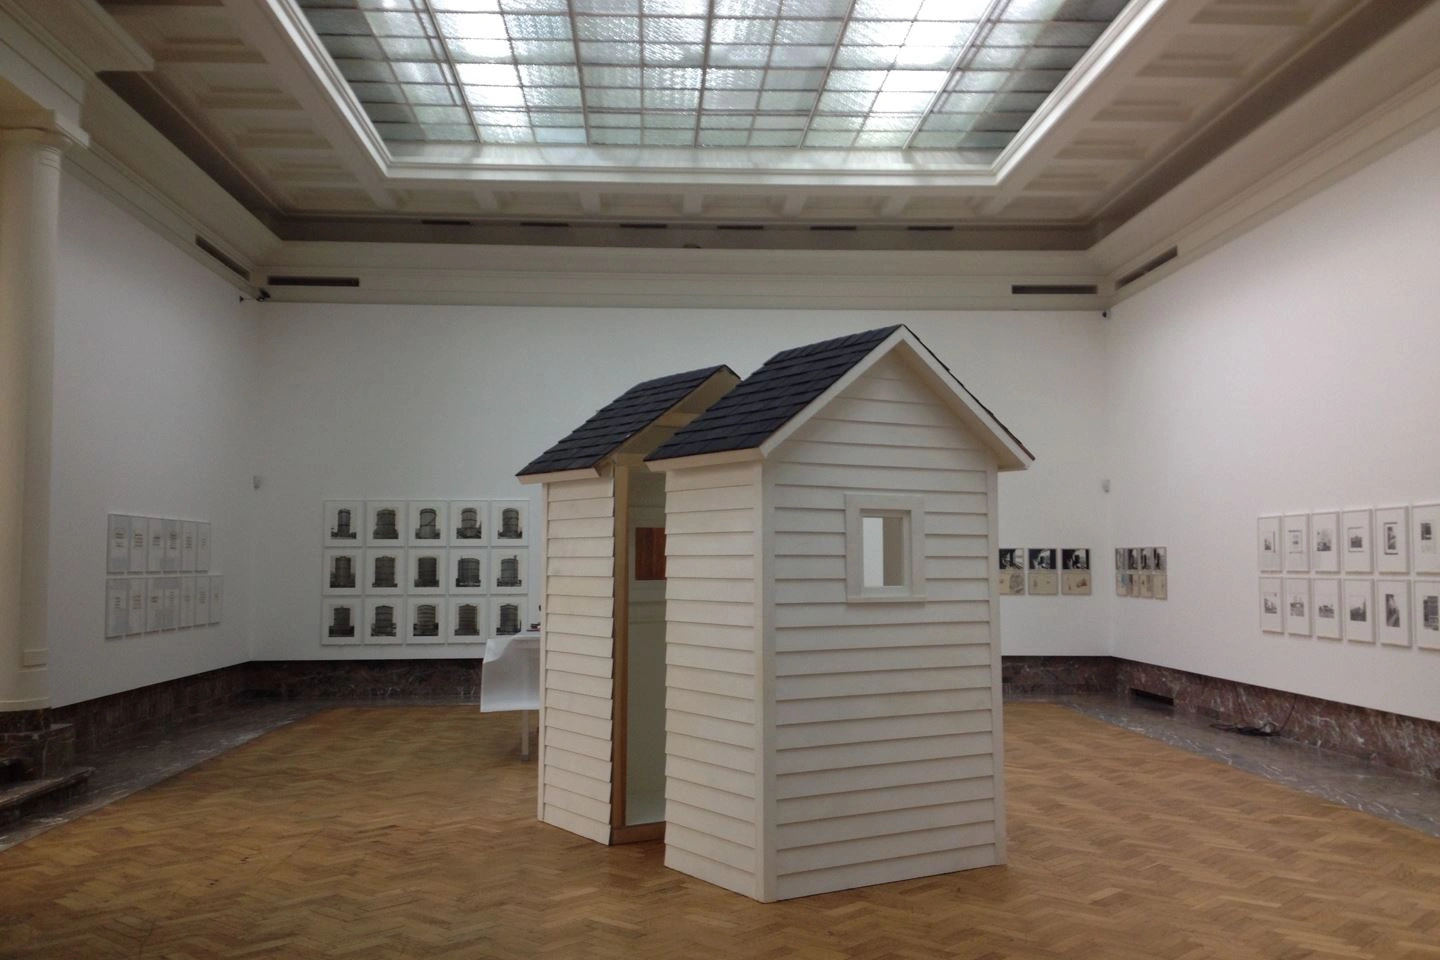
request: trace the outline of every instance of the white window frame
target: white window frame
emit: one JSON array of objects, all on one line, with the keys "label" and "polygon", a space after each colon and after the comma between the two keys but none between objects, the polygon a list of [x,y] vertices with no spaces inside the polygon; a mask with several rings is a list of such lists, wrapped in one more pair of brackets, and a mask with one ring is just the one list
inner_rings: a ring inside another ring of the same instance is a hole
[{"label": "white window frame", "polygon": [[[852,493],[845,496],[845,548],[847,601],[851,603],[899,602],[906,603],[923,602],[925,598],[925,508],[923,496],[890,494]],[[901,553],[905,566],[901,584],[893,586],[864,586],[863,518],[873,516],[902,518],[905,541]]]}]

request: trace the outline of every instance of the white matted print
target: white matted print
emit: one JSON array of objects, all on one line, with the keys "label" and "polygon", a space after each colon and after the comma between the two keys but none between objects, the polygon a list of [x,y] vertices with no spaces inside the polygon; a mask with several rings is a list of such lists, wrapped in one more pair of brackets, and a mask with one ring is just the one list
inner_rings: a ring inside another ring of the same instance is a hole
[{"label": "white matted print", "polygon": [[105,608],[105,634],[106,639],[123,637],[129,629],[129,581],[116,579],[107,581]]},{"label": "white matted print", "polygon": [[358,644],[364,642],[364,608],[361,600],[350,598],[326,599],[323,603],[321,630],[321,643],[328,645]]},{"label": "white matted print", "polygon": [[165,520],[158,518],[147,518],[146,524],[147,534],[147,548],[146,571],[153,574],[162,572],[165,558]]},{"label": "white matted print", "polygon": [[1260,617],[1261,631],[1269,633],[1284,633],[1282,578],[1260,578],[1259,585]]},{"label": "white matted print", "polygon": [[1168,599],[1168,574],[1164,573],[1153,573],[1150,575],[1151,587],[1151,592],[1154,599],[1160,600],[1164,600]]},{"label": "white matted print", "polygon": [[1344,620],[1345,640],[1362,643],[1375,643],[1374,620],[1374,597],[1373,582],[1366,580],[1347,580],[1343,582],[1342,616]]},{"label": "white matted print", "polygon": [[185,576],[180,579],[180,602],[178,626],[182,629],[187,629],[195,626],[196,577],[192,576]]},{"label": "white matted print", "polygon": [[194,572],[196,568],[197,546],[197,524],[193,521],[181,521],[181,553],[180,572]]},{"label": "white matted print", "polygon": [[477,500],[451,501],[449,505],[449,524],[451,535],[451,543],[458,546],[488,543],[490,530],[489,511],[489,501]]},{"label": "white matted print", "polygon": [[403,500],[366,501],[366,524],[365,535],[370,546],[402,545],[406,542],[404,532],[407,521],[406,504]]},{"label": "white matted print", "polygon": [[366,517],[363,500],[325,500],[324,507],[323,538],[325,545],[336,547],[353,547],[366,545]]},{"label": "white matted print", "polygon": [[423,500],[409,502],[408,520],[406,532],[410,545],[426,547],[441,546],[449,542],[447,501],[435,500]]},{"label": "white matted print", "polygon": [[324,562],[322,574],[322,593],[329,595],[358,595],[363,592],[361,585],[361,574],[363,555],[362,551],[355,549],[342,550],[336,549],[323,550]]},{"label": "white matted print", "polygon": [[199,626],[209,625],[210,621],[210,576],[197,576],[195,580],[195,604],[194,625]]},{"label": "white matted print", "polygon": [[127,589],[127,607],[128,619],[126,633],[130,635],[143,634],[146,630],[147,600],[147,580],[143,577],[129,579]]},{"label": "white matted print", "polygon": [[1352,574],[1368,574],[1373,572],[1373,518],[1370,509],[1346,510],[1341,515],[1341,537],[1344,572]]},{"label": "white matted print", "polygon": [[528,608],[527,599],[522,596],[492,598],[490,603],[491,611],[491,636],[506,636],[520,633],[528,627]]},{"label": "white matted print", "polygon": [[528,500],[497,500],[491,502],[491,542],[500,545],[522,545],[528,543]]},{"label": "white matted print", "polygon": [[1380,643],[1392,646],[1410,647],[1412,643],[1410,603],[1410,583],[1405,580],[1377,580],[1376,585],[1376,632]]},{"label": "white matted print", "polygon": [[155,633],[163,629],[165,609],[163,579],[156,577],[146,579],[146,606],[145,633]]},{"label": "white matted print", "polygon": [[364,629],[362,633],[366,644],[399,644],[403,638],[402,622],[407,613],[404,598],[373,598],[365,600]]},{"label": "white matted print", "polygon": [[483,594],[487,592],[486,569],[487,550],[483,547],[477,546],[467,548],[459,547],[451,548],[449,555],[447,582],[448,591],[453,594],[468,595]]},{"label": "white matted print", "polygon": [[408,550],[406,592],[414,594],[444,594],[444,578],[446,570],[446,551],[442,549],[412,549]]},{"label": "white matted print", "polygon": [[491,553],[490,579],[495,593],[521,593],[526,591],[528,580],[528,551],[524,549],[495,548]]},{"label": "white matted print", "polygon": [[168,573],[179,572],[181,563],[181,521],[174,519],[165,519],[164,524],[164,535],[165,539],[164,556],[162,567],[163,571]]},{"label": "white matted print", "polygon": [[224,578],[220,575],[213,575],[209,577],[210,597],[210,624],[218,624],[222,621],[224,592]]},{"label": "white matted print", "polygon": [[1259,571],[1264,572],[1280,572],[1283,568],[1283,556],[1281,544],[1281,518],[1277,516],[1265,516],[1258,519],[1257,540]]},{"label": "white matted print", "polygon": [[409,599],[406,633],[407,642],[414,644],[437,643],[445,643],[447,631],[445,623],[447,608],[447,603],[444,597],[428,597]]},{"label": "white matted print", "polygon": [[1312,594],[1311,607],[1313,613],[1314,635],[1322,639],[1341,640],[1343,635],[1340,581],[1336,579],[1318,579],[1312,582],[1311,590]]},{"label": "white matted print", "polygon": [[1412,613],[1415,625],[1416,645],[1423,649],[1440,651],[1440,580],[1416,580],[1413,585],[1413,596]]},{"label": "white matted print", "polygon": [[111,575],[122,575],[129,572],[130,552],[130,516],[111,514],[108,518],[107,541],[107,573]]},{"label": "white matted print", "polygon": [[164,584],[165,606],[165,629],[172,630],[179,628],[181,601],[181,578],[175,577],[165,578]]},{"label": "white matted print", "polygon": [[454,598],[450,599],[447,623],[447,641],[453,643],[483,643],[488,639],[489,617],[487,603],[484,597],[467,597]]},{"label": "white matted print", "polygon": [[1026,591],[1025,582],[1025,548],[1003,548],[998,549],[997,560],[998,591],[1001,596],[1024,595]]},{"label": "white matted print", "polygon": [[137,574],[144,574],[147,570],[148,536],[148,518],[131,516],[129,520],[130,525],[128,573]]},{"label": "white matted print", "polygon": [[1337,573],[1341,571],[1339,519],[1339,512],[1330,511],[1312,514],[1310,525],[1311,570],[1316,573]]},{"label": "white matted print", "polygon": [[211,563],[211,524],[207,522],[196,522],[196,552],[195,569],[197,573],[204,573],[209,571]]},{"label": "white matted print", "polygon": [[1310,581],[1302,578],[1285,579],[1286,631],[1289,635],[1309,637],[1312,633],[1311,598]]},{"label": "white matted print", "polygon": [[1415,504],[1411,509],[1412,518],[1411,531],[1411,546],[1413,557],[1414,574],[1440,574],[1440,503]]},{"label": "white matted print", "polygon": [[405,583],[407,558],[405,549],[397,547],[368,548],[365,552],[365,573],[364,592],[368,595],[399,595],[405,592]]},{"label": "white matted print", "polygon": [[1284,515],[1283,522],[1283,544],[1285,572],[1308,572],[1310,555],[1309,536],[1309,514]]},{"label": "white matted print", "polygon": [[1376,508],[1375,516],[1376,572],[1386,574],[1400,574],[1409,572],[1409,534],[1408,507]]}]

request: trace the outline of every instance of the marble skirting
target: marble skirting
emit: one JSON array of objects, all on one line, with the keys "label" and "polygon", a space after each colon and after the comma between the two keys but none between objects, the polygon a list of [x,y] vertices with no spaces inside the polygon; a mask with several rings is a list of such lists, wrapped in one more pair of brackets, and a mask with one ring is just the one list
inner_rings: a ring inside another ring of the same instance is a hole
[{"label": "marble skirting", "polygon": [[1113,693],[1116,689],[1117,659],[1107,656],[1007,656],[1002,658],[1002,685],[1005,696],[1053,696],[1084,694]]},{"label": "marble skirting", "polygon": [[247,689],[247,664],[239,664],[56,708],[48,712],[56,722],[72,724],[75,729],[77,751],[84,753],[149,735],[158,730],[179,729],[225,709],[244,696]]},{"label": "marble skirting", "polygon": [[248,664],[248,694],[253,697],[287,699],[351,699],[414,697],[434,697],[479,699],[482,660],[468,659],[303,661],[259,661]]}]

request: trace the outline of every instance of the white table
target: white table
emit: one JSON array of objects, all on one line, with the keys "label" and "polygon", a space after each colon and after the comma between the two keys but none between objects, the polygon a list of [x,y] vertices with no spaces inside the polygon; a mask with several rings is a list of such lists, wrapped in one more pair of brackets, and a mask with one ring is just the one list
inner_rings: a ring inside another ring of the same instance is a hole
[{"label": "white table", "polygon": [[540,710],[539,675],[539,631],[529,631],[517,634],[489,638],[486,642],[481,681],[481,712],[521,711],[521,753],[523,759],[530,759],[529,733],[532,712]]}]

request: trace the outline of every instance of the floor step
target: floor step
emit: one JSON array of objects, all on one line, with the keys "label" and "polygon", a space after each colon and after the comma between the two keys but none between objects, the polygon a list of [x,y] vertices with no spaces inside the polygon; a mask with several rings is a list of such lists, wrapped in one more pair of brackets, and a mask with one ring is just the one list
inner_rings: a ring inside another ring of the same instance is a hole
[{"label": "floor step", "polygon": [[90,767],[71,767],[56,776],[26,781],[12,785],[0,791],[0,826],[12,824],[22,819],[47,812],[67,803],[85,791],[94,769]]}]

